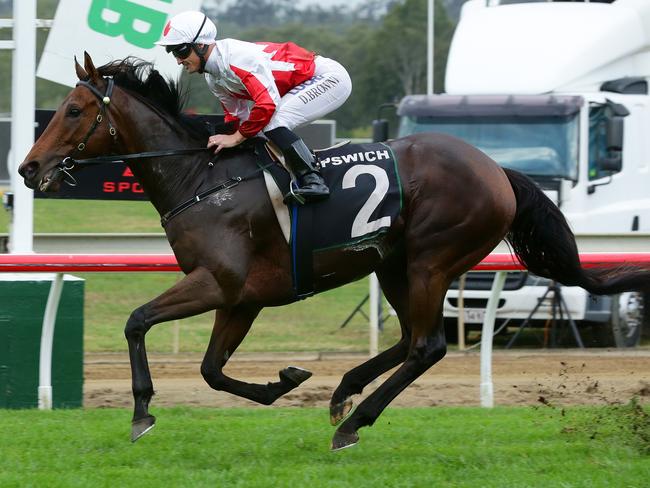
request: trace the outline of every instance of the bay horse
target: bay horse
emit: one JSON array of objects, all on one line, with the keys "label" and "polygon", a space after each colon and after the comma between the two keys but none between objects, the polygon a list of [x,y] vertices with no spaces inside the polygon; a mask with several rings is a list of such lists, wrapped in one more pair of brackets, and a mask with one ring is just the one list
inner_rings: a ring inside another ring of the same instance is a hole
[{"label": "bay horse", "polygon": [[[126,161],[161,217],[173,215],[163,228],[185,277],[164,293],[134,310],[126,322],[125,333],[130,357],[134,403],[131,438],[135,441],[153,427],[156,419],[148,411],[154,391],[147,360],[144,336],[153,325],[216,310],[213,330],[200,370],[209,386],[268,406],[311,376],[311,372],[291,366],[279,372],[279,381],[254,385],[224,375],[223,369],[263,307],[283,305],[295,301],[290,251],[275,216],[252,151],[243,149],[222,151],[215,164],[206,164],[213,155],[204,150],[210,132],[183,115],[180,86],[163,78],[149,63],[129,57],[97,68],[86,52],[83,67],[74,59],[78,82],[18,169],[27,187],[56,192],[71,175],[81,153],[90,158],[120,159],[119,153],[135,156]],[[639,268],[582,269],[574,237],[561,212],[530,179],[515,171],[504,169],[479,150],[458,139],[429,132],[387,142],[398,160],[398,171],[403,187],[403,207],[376,246],[339,248],[317,253],[313,260],[313,288],[318,293],[376,273],[386,298],[395,310],[402,330],[399,342],[345,374],[330,400],[330,421],[337,426],[331,446],[335,451],[358,443],[358,429],[372,425],[389,403],[405,388],[446,355],[446,344],[442,316],[443,299],[451,281],[478,264],[504,238],[522,263],[534,274],[601,294],[650,289],[650,272]],[[401,364],[397,370],[353,410],[351,397],[382,374]],[[219,186],[218,200],[209,198],[178,213],[174,210],[193,200],[200,188]],[[236,186],[218,183],[233,181],[233,175],[244,175]]]}]

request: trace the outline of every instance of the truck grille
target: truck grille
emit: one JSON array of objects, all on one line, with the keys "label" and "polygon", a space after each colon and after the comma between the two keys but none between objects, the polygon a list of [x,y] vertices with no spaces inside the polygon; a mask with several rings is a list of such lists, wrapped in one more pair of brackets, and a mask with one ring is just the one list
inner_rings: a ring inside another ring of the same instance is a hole
[{"label": "truck grille", "polygon": [[[468,272],[466,276],[465,289],[468,290],[490,290],[496,273],[494,272]],[[525,272],[508,272],[503,290],[516,290],[522,288],[524,285],[529,274]],[[450,289],[458,289],[459,280],[455,280],[450,284]]]}]

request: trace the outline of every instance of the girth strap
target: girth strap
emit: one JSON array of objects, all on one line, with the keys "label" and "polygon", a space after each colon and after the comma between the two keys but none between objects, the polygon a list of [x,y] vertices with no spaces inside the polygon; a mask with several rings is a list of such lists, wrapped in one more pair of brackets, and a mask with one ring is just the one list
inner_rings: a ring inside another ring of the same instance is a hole
[{"label": "girth strap", "polygon": [[239,184],[244,179],[241,177],[233,177],[224,182],[223,182],[216,186],[202,192],[196,194],[194,197],[183,202],[165,214],[161,218],[161,225],[164,227],[171,219],[187,209],[205,199],[209,196],[219,191],[231,188]]},{"label": "girth strap", "polygon": [[[215,186],[201,192],[197,193],[191,198],[181,203],[161,217],[161,224],[163,227],[174,217],[196,204],[204,200],[209,196],[220,191],[228,189],[238,185],[238,184],[251,178],[260,173],[270,165],[265,165],[254,170],[243,176],[238,176],[232,177],[225,181]],[[270,163],[273,165],[276,163]]]}]

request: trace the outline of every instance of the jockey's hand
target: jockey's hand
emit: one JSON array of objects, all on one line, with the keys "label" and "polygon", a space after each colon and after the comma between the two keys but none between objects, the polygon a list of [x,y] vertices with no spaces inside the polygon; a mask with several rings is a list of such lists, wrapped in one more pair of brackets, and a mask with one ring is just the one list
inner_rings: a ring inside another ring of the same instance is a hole
[{"label": "jockey's hand", "polygon": [[215,154],[222,150],[222,149],[237,146],[245,140],[245,137],[240,134],[237,130],[234,134],[219,134],[209,137],[207,147],[210,148],[215,148],[214,151]]}]

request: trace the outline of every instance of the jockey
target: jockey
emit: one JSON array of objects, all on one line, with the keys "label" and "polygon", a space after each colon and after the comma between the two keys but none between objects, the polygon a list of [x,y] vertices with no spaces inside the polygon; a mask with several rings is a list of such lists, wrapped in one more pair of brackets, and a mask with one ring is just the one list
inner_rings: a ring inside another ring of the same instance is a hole
[{"label": "jockey", "polygon": [[316,166],[314,157],[301,138],[294,133],[293,129],[322,117],[341,106],[351,93],[351,80],[345,68],[335,61],[315,54],[293,43],[247,42],[231,39],[216,40],[217,30],[215,24],[199,11],[188,11],[172,17],[165,26],[162,38],[157,44],[164,46],[189,73],[204,73],[209,88],[221,103],[225,116],[225,122],[232,126],[232,133],[214,135],[209,138],[207,147],[215,147],[215,154],[224,148],[234,147],[248,138],[263,133],[281,150],[289,167],[295,176],[299,187],[293,192],[308,201],[318,201],[328,197],[329,191]]}]

